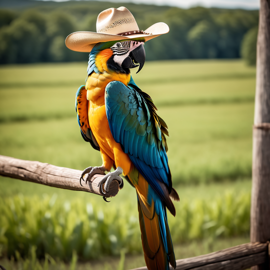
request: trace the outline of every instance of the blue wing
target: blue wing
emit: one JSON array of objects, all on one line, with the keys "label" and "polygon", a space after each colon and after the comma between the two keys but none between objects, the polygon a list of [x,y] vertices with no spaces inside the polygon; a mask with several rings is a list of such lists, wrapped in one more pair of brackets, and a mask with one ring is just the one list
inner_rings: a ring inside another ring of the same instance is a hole
[{"label": "blue wing", "polygon": [[96,150],[100,150],[99,146],[91,130],[88,118],[88,111],[89,101],[88,101],[86,96],[87,90],[86,90],[84,85],[81,85],[77,91],[75,99],[75,109],[77,113],[77,120],[80,127],[81,134],[85,141],[90,142],[91,146]]},{"label": "blue wing", "polygon": [[[150,97],[141,91],[131,78],[131,80],[128,86],[118,81],[110,82],[106,87],[105,100],[107,117],[112,134],[116,142],[120,143],[123,150],[130,158],[133,163],[162,200],[167,204],[168,198],[168,191],[170,194],[172,188],[171,177],[166,150],[166,142],[164,134],[167,134],[167,127],[164,121],[156,114],[154,106]],[[164,184],[166,187],[167,191],[164,190]]]}]

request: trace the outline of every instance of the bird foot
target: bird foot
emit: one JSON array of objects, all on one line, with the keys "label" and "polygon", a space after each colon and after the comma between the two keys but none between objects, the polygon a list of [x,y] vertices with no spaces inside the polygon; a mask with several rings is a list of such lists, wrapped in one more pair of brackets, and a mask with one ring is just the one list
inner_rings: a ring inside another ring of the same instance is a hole
[{"label": "bird foot", "polygon": [[[119,175],[123,173],[123,169],[120,167],[118,167],[115,171],[111,172],[110,172],[103,177],[98,186],[99,186],[102,193],[105,194],[109,191],[109,187],[111,183],[113,180],[117,180],[119,183],[120,188],[122,185],[123,187],[123,181],[121,177]],[[103,185],[104,183],[104,187]]]},{"label": "bird foot", "polygon": [[[105,175],[106,168],[104,166],[101,166],[97,167],[89,167],[84,170],[81,175],[80,179],[80,183],[81,187],[82,185],[81,181],[90,182],[91,178],[96,174],[100,174]],[[88,174],[86,178],[85,180],[84,177],[87,173]]]}]

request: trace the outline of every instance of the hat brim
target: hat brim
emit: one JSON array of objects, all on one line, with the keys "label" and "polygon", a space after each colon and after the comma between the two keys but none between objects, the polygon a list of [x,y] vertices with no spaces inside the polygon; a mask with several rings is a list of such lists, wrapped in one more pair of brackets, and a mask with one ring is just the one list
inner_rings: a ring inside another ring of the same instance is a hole
[{"label": "hat brim", "polygon": [[88,31],[80,31],[71,33],[66,39],[65,42],[66,46],[71,50],[79,52],[90,52],[95,45],[96,44],[102,42],[114,41],[127,40],[141,40],[145,42],[149,40],[169,32],[169,28],[167,24],[162,22],[158,22],[147,28],[144,32],[148,34],[138,34],[126,36],[101,33],[99,33]]}]

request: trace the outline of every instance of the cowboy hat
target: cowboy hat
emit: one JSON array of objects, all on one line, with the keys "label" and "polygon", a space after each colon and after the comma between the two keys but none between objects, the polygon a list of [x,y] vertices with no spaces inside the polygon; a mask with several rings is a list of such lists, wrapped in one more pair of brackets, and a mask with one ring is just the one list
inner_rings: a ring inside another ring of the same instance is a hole
[{"label": "cowboy hat", "polygon": [[102,42],[114,41],[127,40],[139,40],[145,42],[158,36],[169,32],[169,28],[167,24],[162,22],[155,23],[144,31],[140,31],[136,21],[131,12],[127,8],[123,7],[116,8],[110,8],[103,11],[99,14],[97,19],[96,26],[97,32],[84,31],[80,31],[72,33],[66,38],[65,43],[68,48],[74,51],[83,52],[90,52],[95,45],[96,44]]}]

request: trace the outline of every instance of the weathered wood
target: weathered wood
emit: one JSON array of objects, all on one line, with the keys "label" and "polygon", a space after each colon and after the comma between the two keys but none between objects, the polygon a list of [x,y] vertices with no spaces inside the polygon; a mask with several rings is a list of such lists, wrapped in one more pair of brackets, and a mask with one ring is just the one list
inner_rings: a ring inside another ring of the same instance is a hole
[{"label": "weathered wood", "polygon": [[99,184],[104,175],[94,175],[91,180],[91,184],[82,181],[82,187],[79,182],[82,171],[61,167],[55,166],[50,164],[33,161],[29,161],[17,159],[0,155],[0,175],[8,177],[45,185],[54,187],[59,188],[72,190],[79,191],[83,191],[88,192],[107,197],[116,196],[119,190],[119,186],[118,181],[114,180],[111,184],[109,188],[109,192],[105,194],[101,193],[100,189]]},{"label": "weathered wood", "polygon": [[253,133],[253,173],[252,194],[251,217],[251,242],[265,242],[270,239],[270,129],[254,128]]},{"label": "weathered wood", "polygon": [[[260,3],[259,28],[257,44],[257,69],[256,88],[255,111],[253,137],[253,175],[252,192],[251,215],[251,233],[250,231],[251,242],[265,242],[270,240],[270,48],[270,0],[261,0]],[[251,268],[253,270],[270,269],[268,263]]]},{"label": "weathered wood", "polygon": [[[199,267],[191,268],[194,270],[244,270],[248,268],[249,268],[255,264],[261,264],[259,263],[265,262],[265,256],[266,258],[265,252],[261,252],[261,253],[250,255],[235,259],[220,262],[206,265]],[[182,269],[181,267],[179,268],[178,267],[175,269]]]},{"label": "weathered wood", "polygon": [[[255,265],[264,263],[267,261],[268,247],[268,243],[249,243],[229,248],[208,254],[176,261],[177,266],[176,267],[177,270],[186,270],[190,269],[205,270],[235,270],[246,269]],[[147,270],[146,266],[145,267],[137,268],[137,270]]]},{"label": "weathered wood", "polygon": [[270,123],[270,77],[269,79],[270,71],[270,52],[269,48],[270,44],[270,0],[260,0],[259,24],[259,28],[257,42],[257,64],[256,68],[257,73],[256,82],[255,117],[255,125],[263,123]]},{"label": "weathered wood", "polygon": [[268,269],[270,269],[270,243],[269,241],[268,248],[267,260],[268,262]]}]

